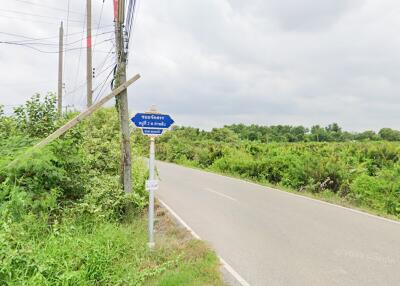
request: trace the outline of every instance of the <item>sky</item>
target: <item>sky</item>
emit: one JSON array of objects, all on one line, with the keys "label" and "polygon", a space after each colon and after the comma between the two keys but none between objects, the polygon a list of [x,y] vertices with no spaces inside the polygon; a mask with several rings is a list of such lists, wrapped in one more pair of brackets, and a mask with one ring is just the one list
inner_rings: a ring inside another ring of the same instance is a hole
[{"label": "sky", "polygon": [[[270,125],[282,124],[311,126],[316,124],[325,125],[336,122],[349,131],[378,130],[384,126],[399,129],[400,117],[400,1],[396,0],[206,0],[198,1],[176,0],[139,0],[129,54],[128,77],[140,72],[142,77],[129,91],[130,113],[146,111],[155,104],[160,112],[171,114],[178,125],[192,126],[207,129],[235,123]],[[46,94],[57,90],[58,32],[60,21],[64,21],[66,49],[64,73],[65,103],[81,110],[85,106],[86,79],[85,0],[8,0],[0,6],[0,41],[25,41],[42,52],[22,46],[0,44],[0,102],[10,111],[36,93]],[[93,65],[96,69],[94,99],[105,95],[111,90],[107,78],[115,61],[113,41],[113,19],[112,0],[93,0],[93,32],[94,52]]]}]

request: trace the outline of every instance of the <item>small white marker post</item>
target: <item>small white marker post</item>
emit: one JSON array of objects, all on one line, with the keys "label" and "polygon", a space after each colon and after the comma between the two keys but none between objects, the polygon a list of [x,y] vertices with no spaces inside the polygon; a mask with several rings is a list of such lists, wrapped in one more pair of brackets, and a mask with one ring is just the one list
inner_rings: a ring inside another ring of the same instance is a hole
[{"label": "small white marker post", "polygon": [[149,179],[146,183],[146,189],[149,193],[149,204],[148,223],[149,239],[148,246],[151,250],[155,247],[154,232],[154,205],[155,197],[154,193],[158,188],[158,182],[155,177],[155,138],[163,134],[164,130],[169,129],[174,122],[174,120],[168,115],[160,114],[155,107],[152,107],[149,112],[136,114],[131,120],[138,128],[142,129],[142,133],[150,137],[149,171]]}]

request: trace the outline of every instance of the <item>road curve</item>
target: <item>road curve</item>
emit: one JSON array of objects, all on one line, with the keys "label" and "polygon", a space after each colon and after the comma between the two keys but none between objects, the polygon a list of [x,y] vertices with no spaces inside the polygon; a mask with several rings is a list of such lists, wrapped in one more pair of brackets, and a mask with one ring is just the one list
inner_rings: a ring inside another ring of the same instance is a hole
[{"label": "road curve", "polygon": [[275,286],[351,285],[360,286],[393,286],[400,285],[400,224],[358,212],[239,180],[158,161],[157,166],[160,179],[160,189],[156,195],[187,223],[201,238],[210,243],[217,253],[221,257],[239,273],[250,285]]}]

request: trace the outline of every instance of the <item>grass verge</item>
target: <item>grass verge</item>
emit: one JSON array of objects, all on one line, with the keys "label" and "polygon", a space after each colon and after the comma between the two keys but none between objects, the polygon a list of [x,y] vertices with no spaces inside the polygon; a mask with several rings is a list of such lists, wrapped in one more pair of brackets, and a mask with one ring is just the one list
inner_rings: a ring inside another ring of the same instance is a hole
[{"label": "grass verge", "polygon": [[155,253],[170,255],[175,258],[176,264],[163,273],[158,277],[149,280],[146,285],[169,286],[183,285],[194,286],[200,286],[209,285],[220,286],[225,285],[221,277],[219,260],[215,253],[209,248],[205,242],[199,240],[193,239],[191,235],[188,231],[177,225],[167,212],[167,211],[158,205],[157,208],[156,233],[156,246]]},{"label": "grass verge", "polygon": [[[177,227],[163,211],[159,209],[157,223],[157,247],[152,251],[147,248],[147,221],[144,214],[132,216],[131,220],[121,223],[99,222],[93,223],[72,219],[59,223],[54,223],[52,231],[47,233],[31,229],[30,234],[14,233],[23,230],[26,226],[17,229],[14,223],[12,228],[5,235],[14,236],[16,242],[24,242],[13,248],[13,254],[2,258],[2,264],[0,268],[0,285],[110,285],[172,285],[177,286],[224,285],[219,272],[219,261],[214,252],[210,250],[204,242],[192,239],[187,232]],[[7,249],[8,245],[3,243],[11,240],[5,236],[4,231],[0,241],[0,257],[4,253],[12,253]]]}]

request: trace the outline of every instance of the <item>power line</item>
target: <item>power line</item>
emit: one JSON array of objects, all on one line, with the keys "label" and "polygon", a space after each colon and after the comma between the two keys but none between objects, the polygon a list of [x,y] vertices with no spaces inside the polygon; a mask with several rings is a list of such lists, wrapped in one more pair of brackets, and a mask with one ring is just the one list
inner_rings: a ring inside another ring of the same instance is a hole
[{"label": "power line", "polygon": [[[8,13],[20,14],[21,15],[31,16],[38,17],[42,18],[55,19],[59,20],[59,17],[56,17],[44,15],[29,13],[27,13],[15,10],[1,9],[0,7],[0,11]],[[72,22],[82,23],[84,21],[76,20],[69,20]]]},{"label": "power line", "polygon": [[[102,3],[100,15],[98,23],[98,26],[99,28],[101,23],[102,17],[104,6],[104,4],[105,0],[103,0]],[[96,44],[98,35],[98,28],[94,38],[94,44]]]},{"label": "power line", "polygon": [[[82,53],[82,49],[81,48],[79,52],[79,53],[77,69],[76,75],[74,83],[74,88],[76,88],[77,83],[81,68],[80,64],[81,62]],[[82,26],[82,34],[86,33],[85,32],[85,27],[86,23],[84,22]],[[82,48],[83,44],[81,40],[81,44],[80,47]],[[85,7],[85,9],[85,18],[87,11]],[[76,98],[75,94],[73,99],[75,100],[75,96]]]},{"label": "power line", "polygon": [[[81,41],[86,40],[86,37],[85,37],[83,38],[82,38],[78,40],[72,42],[67,45],[71,45],[77,43]],[[106,31],[108,32],[104,32],[97,35],[103,35],[107,34],[114,33],[114,31]],[[108,40],[113,40],[112,38]],[[95,43],[93,46],[94,46],[97,44]]]},{"label": "power line", "polygon": [[[33,44],[29,43],[22,43],[7,41],[0,41],[0,44],[4,44],[20,46],[26,47],[37,51],[42,53],[53,54],[59,53],[59,51],[50,51],[42,50],[31,45]],[[82,44],[81,47],[77,48],[79,47],[74,48],[64,49],[63,52],[67,51],[71,51],[78,50],[86,49],[86,47],[82,47]],[[108,42],[112,40],[113,39],[107,39],[97,44],[97,46],[106,42]],[[97,50],[97,52],[102,53],[109,53],[106,51]]]},{"label": "power line", "polygon": [[108,81],[108,80],[113,73],[114,70],[116,66],[116,64],[114,64],[114,67],[110,72],[106,78],[103,82],[102,86],[98,94],[95,99],[95,103],[99,98],[100,96],[101,98],[102,92],[103,90],[106,85],[106,84]]},{"label": "power line", "polygon": [[[59,37],[57,36],[53,36],[38,38],[36,38],[24,35],[17,34],[13,33],[5,32],[0,31],[0,34],[8,35],[10,36],[14,36],[20,38],[26,39],[27,40],[15,41],[12,42],[18,43],[22,43],[34,41],[39,41],[44,40],[55,39]],[[83,32],[79,32],[71,33],[66,34],[66,36],[71,37],[69,36],[74,36],[85,33],[84,32],[83,30]],[[114,31],[108,31],[98,34],[100,35],[112,33],[114,33]],[[106,26],[100,27],[99,30],[113,26],[114,25],[108,25]],[[83,40],[87,38],[82,38],[74,42],[70,43],[71,44],[72,44]]]},{"label": "power line", "polygon": [[73,90],[67,92],[66,95],[69,95],[74,93],[85,86],[86,84],[86,80],[77,86],[73,88]]},{"label": "power line", "polygon": [[[71,11],[70,10],[70,0],[68,0],[67,5],[67,12],[66,29],[66,33],[64,43],[67,47],[68,46],[68,42],[69,24],[69,16]],[[65,74],[66,67],[67,63],[66,58],[67,60],[67,52],[66,50],[64,54],[64,58],[63,63],[64,61],[63,70],[63,74]]]},{"label": "power line", "polygon": [[58,51],[45,51],[35,47],[31,46],[27,44],[17,43],[4,41],[0,41],[0,44],[4,44],[20,46],[26,47],[42,53],[58,53]]},{"label": "power line", "polygon": [[[34,38],[29,37],[25,36],[12,33],[5,32],[1,32],[0,30],[0,34],[3,34],[17,37],[22,38],[28,39],[30,40],[34,40]],[[47,39],[49,38],[44,38]]]},{"label": "power line", "polygon": [[115,63],[112,63],[112,64],[101,70],[101,71],[95,74],[98,76],[102,74],[106,71],[110,69],[110,68],[115,66]]},{"label": "power line", "polygon": [[0,13],[0,17],[3,18],[5,18],[15,20],[26,22],[40,23],[49,24],[56,24],[56,22],[52,22],[39,20],[30,19],[18,17],[12,17],[4,15],[1,15]]},{"label": "power line", "polygon": [[[41,4],[39,4],[23,0],[13,0],[15,1],[32,5],[42,7],[46,7],[44,8],[51,9],[66,12],[67,10],[60,8],[49,6]],[[82,13],[78,12],[71,11],[68,9],[69,11],[67,12],[74,14],[83,15]],[[68,5],[69,7],[69,2]]]},{"label": "power line", "polygon": [[127,14],[125,25],[125,30],[127,37],[125,44],[125,50],[127,55],[129,51],[130,39],[131,41],[131,36],[133,33],[134,26],[136,22],[136,18],[135,16],[139,0],[129,0],[129,4]]},{"label": "power line", "polygon": [[96,67],[96,71],[98,69],[103,69],[103,68],[105,64],[109,58],[109,56],[112,52],[114,47],[112,46],[109,51],[107,55],[105,56],[104,61],[100,65]]},{"label": "power line", "polygon": [[[36,45],[53,46],[58,46],[58,44],[56,43],[49,43],[39,42],[35,42],[35,39],[30,42],[28,40],[20,41],[8,41],[8,42],[17,44],[32,45]],[[66,46],[70,46],[77,43],[82,41],[86,39],[87,38],[81,38],[79,39],[74,41],[70,43],[63,45]],[[98,35],[103,35],[113,33],[115,32],[112,31],[108,32],[101,33]],[[112,41],[113,39],[111,38],[98,43],[101,44],[108,41]],[[98,45],[97,43],[96,45]]]},{"label": "power line", "polygon": [[[111,66],[107,67],[107,69],[103,71],[107,71],[108,69],[109,73],[107,76],[105,82],[108,79],[112,72],[116,64],[114,62]],[[93,90],[93,92],[97,90],[100,86],[104,84],[104,81],[102,82],[96,86]],[[110,67],[113,67],[111,70]]]},{"label": "power line", "polygon": [[24,42],[22,43],[13,41],[9,41],[1,42],[0,40],[0,43],[9,44],[11,45],[16,44],[14,45],[29,46],[35,45],[44,46],[59,46],[55,43],[51,43],[37,42]]},{"label": "power line", "polygon": [[46,84],[46,85],[50,83],[55,81],[57,79],[53,79],[55,80],[38,81],[26,83],[2,83],[1,85],[2,87],[6,87],[11,86],[9,87],[18,86],[41,86]]}]

